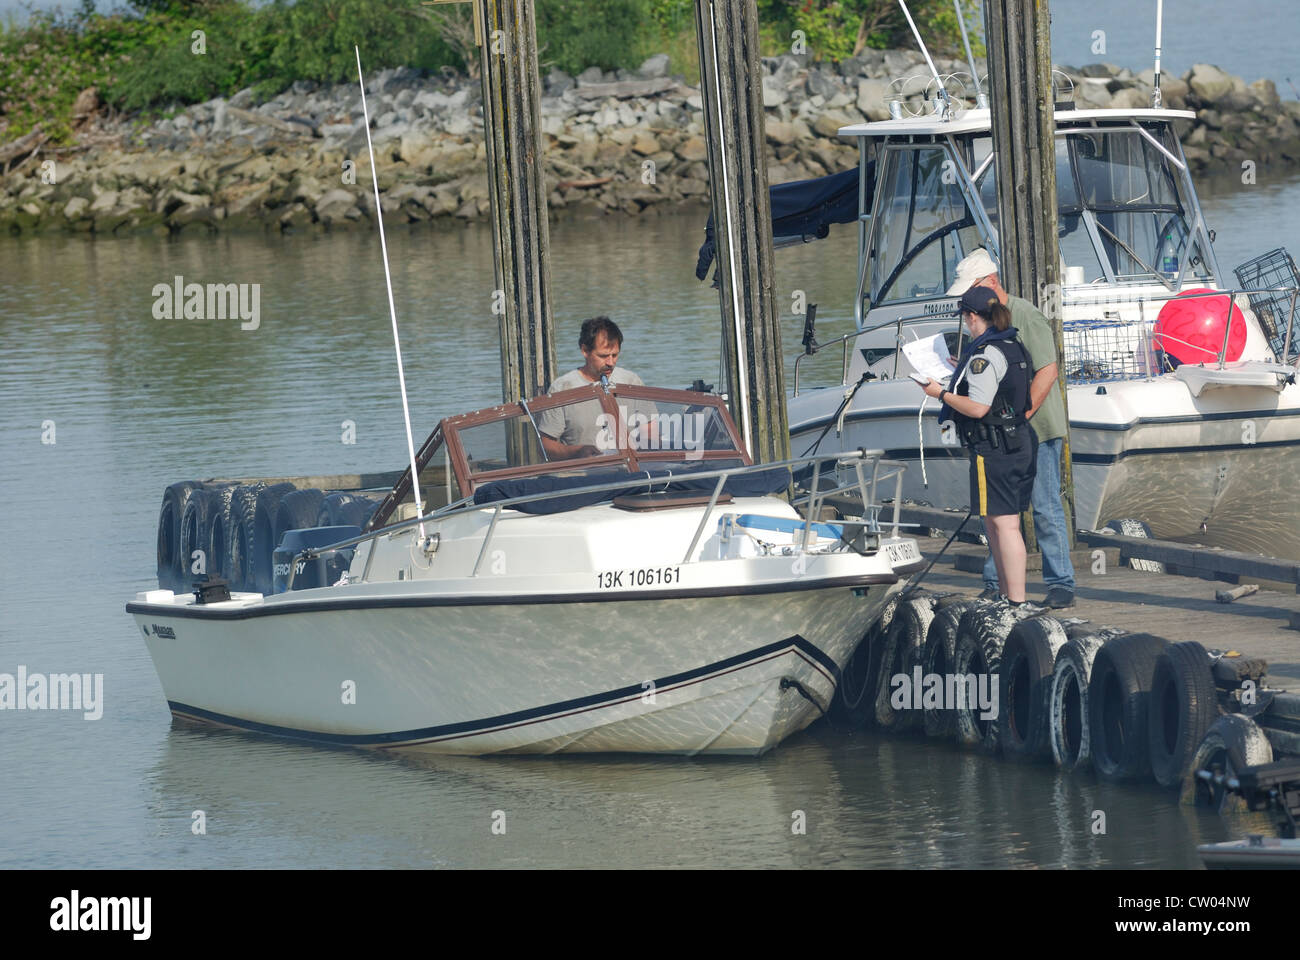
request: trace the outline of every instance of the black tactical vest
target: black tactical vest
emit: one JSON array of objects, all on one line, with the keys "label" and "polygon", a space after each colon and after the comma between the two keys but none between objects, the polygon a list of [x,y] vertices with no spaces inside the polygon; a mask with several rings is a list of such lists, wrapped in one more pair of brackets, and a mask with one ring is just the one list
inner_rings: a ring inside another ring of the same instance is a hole
[{"label": "black tactical vest", "polygon": [[[984,441],[1000,447],[1010,439],[1009,447],[1014,448],[1017,434],[1022,434],[1027,421],[1025,416],[1031,405],[1029,387],[1033,372],[1027,351],[1018,340],[999,340],[986,343],[984,350],[999,349],[1007,360],[1007,371],[1000,382],[988,414],[976,421],[953,410],[954,419],[964,442],[968,445]],[[964,376],[954,392],[961,396],[969,396],[969,380]]]}]

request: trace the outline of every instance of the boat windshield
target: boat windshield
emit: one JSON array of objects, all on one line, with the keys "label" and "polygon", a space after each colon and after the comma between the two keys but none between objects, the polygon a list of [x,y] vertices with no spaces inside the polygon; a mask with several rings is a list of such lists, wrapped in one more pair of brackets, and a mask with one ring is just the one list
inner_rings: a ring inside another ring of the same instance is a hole
[{"label": "boat windshield", "polygon": [[[706,465],[707,470],[752,464],[722,398],[694,391],[614,385],[607,392],[596,384],[444,419],[422,446],[416,457],[426,509],[454,502],[492,481],[539,476],[574,477],[618,471],[660,470],[680,463]],[[407,469],[376,512],[367,529],[385,525],[412,492]]]},{"label": "boat windshield", "polygon": [[[1179,279],[1201,283],[1214,280],[1203,243],[1204,225],[1197,222],[1196,205],[1188,180],[1174,165],[1179,146],[1169,123],[1155,122],[1133,125],[1063,129],[1055,140],[1062,277],[1065,284],[1159,282],[1173,288]],[[968,174],[943,144],[888,143],[883,148],[868,255],[870,302],[875,305],[940,298],[952,283],[957,263],[974,248],[987,244],[961,186]],[[969,138],[968,168],[978,179],[969,188],[996,234],[998,226],[996,158],[987,163],[992,139],[985,133]]]},{"label": "boat windshield", "polygon": [[981,245],[980,232],[968,208],[959,180],[961,175],[949,152],[940,144],[915,145],[891,145],[884,153],[871,251],[872,303],[881,303],[927,299],[943,295],[954,280],[956,265],[965,255]]},{"label": "boat windshield", "polygon": [[1068,283],[1070,279],[1069,267],[1082,268],[1082,282],[1149,282],[1156,279],[1167,285],[1178,279],[1205,281],[1213,279],[1195,222],[1194,205],[1183,180],[1165,152],[1174,153],[1178,148],[1168,124],[1153,124],[1146,131],[1151,140],[1135,127],[1072,130],[1056,141],[1058,199],[1060,212],[1060,249]]},{"label": "boat windshield", "polygon": [[657,463],[744,458],[735,428],[721,398],[696,392],[616,385],[607,392],[597,384],[451,418],[442,422],[453,471],[466,495],[488,480],[541,475],[576,476],[622,468],[635,471]]}]

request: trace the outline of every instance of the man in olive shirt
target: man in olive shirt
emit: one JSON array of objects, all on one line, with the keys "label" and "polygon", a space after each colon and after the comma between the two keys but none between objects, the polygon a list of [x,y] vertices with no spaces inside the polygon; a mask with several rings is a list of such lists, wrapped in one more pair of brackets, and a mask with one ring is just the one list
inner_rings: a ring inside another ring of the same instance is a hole
[{"label": "man in olive shirt", "polygon": [[[1058,378],[1058,363],[1052,327],[1041,312],[1028,301],[1010,296],[1000,284],[997,265],[985,249],[979,248],[958,263],[955,283],[947,291],[947,296],[960,296],[973,286],[983,286],[992,290],[1011,313],[1012,323],[1029,355],[1034,374],[1030,386],[1030,422],[1038,438],[1037,473],[1032,493],[1035,530],[1042,557],[1043,579],[1048,588],[1045,605],[1055,608],[1070,607],[1074,601],[1075,579],[1069,551],[1069,539],[1061,493],[1061,461],[1067,424]],[[996,598],[999,594],[996,567],[990,554],[983,571],[985,590],[981,596]]]}]

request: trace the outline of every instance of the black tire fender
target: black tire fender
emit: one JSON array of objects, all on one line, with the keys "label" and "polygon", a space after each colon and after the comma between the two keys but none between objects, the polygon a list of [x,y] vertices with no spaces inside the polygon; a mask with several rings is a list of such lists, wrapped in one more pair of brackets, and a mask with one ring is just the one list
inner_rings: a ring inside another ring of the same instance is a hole
[{"label": "black tire fender", "polygon": [[1144,632],[1113,637],[1096,654],[1089,682],[1089,725],[1091,757],[1094,769],[1101,779],[1114,782],[1144,779],[1151,773],[1148,749],[1147,724],[1149,693],[1157,657],[1168,644],[1167,640]]},{"label": "black tire fender", "polygon": [[1226,793],[1220,785],[1197,776],[1199,771],[1221,772],[1226,776],[1233,776],[1245,767],[1274,762],[1271,744],[1259,726],[1250,719],[1240,714],[1223,714],[1212,723],[1194,753],[1188,776],[1183,780],[1182,801],[1187,804],[1209,807],[1221,813],[1245,810],[1244,801],[1239,795]]},{"label": "black tire fender", "polygon": [[354,496],[347,504],[343,505],[340,511],[340,521],[343,525],[354,526],[363,529],[379,505],[379,501],[370,497]]},{"label": "black tire fender", "polygon": [[1209,656],[1202,645],[1194,641],[1170,644],[1156,659],[1148,706],[1148,748],[1152,770],[1156,780],[1161,786],[1171,789],[1179,787],[1188,773],[1198,747],[1219,713],[1216,690]]},{"label": "black tire fender", "polygon": [[878,680],[882,639],[892,621],[895,609],[900,601],[901,591],[895,591],[885,602],[877,619],[868,629],[845,668],[848,673],[847,677],[842,673],[839,688],[842,693],[833,700],[842,707],[844,718],[854,726],[869,726],[874,718],[874,696]]},{"label": "black tire fender", "polygon": [[1057,653],[1051,680],[1048,723],[1049,745],[1054,763],[1062,770],[1076,770],[1091,764],[1088,690],[1095,656],[1107,638],[1095,633],[1085,632],[1071,638]]},{"label": "black tire fender", "polygon": [[[989,753],[997,753],[997,713],[1000,709],[999,671],[1004,640],[1017,621],[1012,609],[1004,604],[979,601],[973,608],[964,613],[958,625],[953,672],[958,678],[954,687],[963,693],[955,705],[955,736],[958,744],[965,747],[978,747]],[[979,704],[981,687],[990,698],[989,711],[995,714],[986,719]],[[961,678],[972,678],[972,684]]]},{"label": "black tire fender", "polygon": [[296,489],[292,483],[284,482],[261,487],[254,499],[252,513],[253,530],[249,539],[251,550],[245,570],[245,580],[253,590],[268,595],[273,592],[273,553],[278,543],[274,536],[276,514],[281,500]]},{"label": "black tire fender", "polygon": [[[957,629],[962,616],[975,605],[975,599],[963,598],[962,600],[937,605],[933,618],[928,629],[922,659],[922,674],[945,677],[954,672]],[[928,706],[923,709],[922,723],[927,736],[943,738],[955,737],[956,721],[954,712],[942,698],[939,706]]]},{"label": "black tire fender", "polygon": [[184,579],[180,562],[180,544],[181,522],[187,503],[202,485],[194,481],[182,481],[171,484],[165,489],[159,515],[157,534],[157,577],[160,588],[178,590],[183,588]]},{"label": "black tire fender", "polygon": [[210,490],[208,529],[206,544],[209,575],[229,579],[229,538],[232,497],[237,485],[233,484],[224,484]]},{"label": "black tire fender", "polygon": [[343,525],[342,512],[345,505],[351,502],[354,498],[352,494],[336,491],[326,494],[321,503],[313,526],[317,527]]},{"label": "black tire fender", "polygon": [[[1101,529],[1111,529],[1118,535],[1153,539],[1153,533],[1149,525],[1144,521],[1131,518],[1123,518],[1107,521]],[[1148,572],[1161,573],[1166,572],[1163,562],[1129,557],[1126,562],[1131,569]]]},{"label": "black tire fender", "polygon": [[1051,754],[1049,725],[1051,684],[1057,653],[1067,642],[1065,628],[1059,619],[1047,615],[1019,621],[1009,632],[1003,648],[1000,667],[1000,705],[997,737],[1004,756],[1017,760],[1031,762],[1046,760]]},{"label": "black tire fender", "polygon": [[832,720],[855,728],[867,725],[871,719],[869,715],[874,706],[874,683],[878,672],[875,665],[879,661],[881,622],[878,618],[869,627],[840,672],[839,681],[828,714]]},{"label": "black tire fender", "polygon": [[278,548],[285,533],[291,530],[308,529],[314,526],[326,491],[314,488],[292,490],[285,494],[279,503],[275,516],[273,550]]},{"label": "black tire fender", "polygon": [[[931,596],[919,595],[900,601],[895,608],[890,625],[883,635],[875,699],[874,717],[880,728],[904,731],[920,726],[922,722],[921,712],[913,708],[913,697],[908,696],[902,708],[895,708],[896,691],[907,688],[913,682],[912,671],[923,649],[927,632],[934,615],[934,600]],[[901,675],[905,681],[901,688],[894,681]],[[915,696],[919,701],[919,690]]]},{"label": "black tire fender", "polygon": [[[212,573],[211,557],[208,552],[213,509],[219,505],[215,489],[199,489],[194,491],[186,503],[181,520],[178,564],[184,585],[187,590],[196,582],[204,579]],[[196,572],[193,567],[197,561],[195,552],[202,552],[202,572]]]},{"label": "black tire fender", "polygon": [[256,497],[263,484],[240,484],[233,490],[230,503],[226,570],[231,589],[243,591],[253,589],[250,577],[253,548],[254,527],[253,523]]}]

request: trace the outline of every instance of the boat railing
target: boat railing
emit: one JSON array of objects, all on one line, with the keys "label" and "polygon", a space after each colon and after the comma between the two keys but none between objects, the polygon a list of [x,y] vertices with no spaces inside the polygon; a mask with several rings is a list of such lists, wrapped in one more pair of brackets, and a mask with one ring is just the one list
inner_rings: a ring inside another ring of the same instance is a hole
[{"label": "boat railing", "polygon": [[[1160,308],[1173,299],[1186,300],[1208,297],[1231,297],[1235,306],[1234,316],[1240,315],[1239,297],[1245,296],[1275,354],[1277,363],[1300,370],[1300,344],[1294,334],[1295,314],[1300,286],[1245,286],[1237,288],[1137,296],[1118,289],[1102,297],[1088,299],[1086,307],[1076,302],[1072,312],[1095,307],[1101,317],[1066,320],[1063,331],[1066,376],[1070,383],[1092,383],[1136,379],[1152,379],[1164,373],[1160,343],[1177,344],[1205,354],[1203,362],[1223,369],[1228,361],[1230,325],[1225,326],[1223,339],[1216,349],[1189,343],[1154,329]],[[847,386],[850,342],[863,335],[891,327],[895,329],[894,377],[898,376],[899,355],[905,341],[904,329],[909,325],[956,315],[943,312],[908,314],[869,325],[822,344],[815,351],[802,354],[795,361],[794,396],[800,395],[800,362],[831,346],[842,344],[842,386]],[[1137,308],[1137,317],[1126,319],[1116,315],[1115,307]],[[1268,303],[1269,317],[1260,316],[1259,304]]]},{"label": "boat railing", "polygon": [[[1282,298],[1290,305],[1284,330],[1260,328],[1276,353],[1278,363],[1300,368],[1300,354],[1292,355],[1294,315],[1300,288],[1288,287],[1223,289],[1133,297],[1120,294],[1088,302],[1102,313],[1102,319],[1074,318],[1063,325],[1063,343],[1067,381],[1073,383],[1091,383],[1154,378],[1168,371],[1164,357],[1171,345],[1204,357],[1199,362],[1223,370],[1227,364],[1232,323],[1224,325],[1223,339],[1214,347],[1192,343],[1156,329],[1159,311],[1168,301],[1220,297],[1231,297],[1233,318],[1242,316],[1239,296],[1253,303],[1256,297]],[[1104,308],[1117,305],[1137,307],[1137,317],[1126,319],[1115,316]]]},{"label": "boat railing", "polygon": [[[793,498],[793,505],[805,504],[804,534],[798,552],[808,553],[814,525],[827,498],[855,489],[862,498],[863,516],[868,532],[880,534],[879,513],[882,505],[876,495],[884,483],[893,480],[891,537],[898,537],[901,521],[902,477],[906,464],[884,459],[883,451],[861,449],[800,457],[777,462],[746,465],[689,473],[690,480],[716,479],[710,498],[681,563],[688,563],[702,537],[728,479],[740,475],[776,469],[812,468],[807,494]],[[286,590],[292,591],[294,577],[302,562],[385,537],[392,537],[430,522],[488,509],[493,511],[471,575],[478,576],[504,511],[520,505],[559,498],[627,490],[640,482],[630,477],[622,480],[519,496],[478,505],[470,496],[418,517],[337,542],[300,551],[292,560]],[[833,485],[823,488],[823,467],[829,462],[835,465]],[[372,546],[358,582],[367,582],[376,551]],[[671,483],[672,478],[648,477],[645,481],[648,491]],[[837,481],[841,469],[851,470],[851,479],[844,484]],[[427,538],[436,550],[438,533]]]},{"label": "boat railing", "polygon": [[958,322],[957,312],[953,310],[933,310],[927,313],[901,315],[894,319],[882,321],[872,325],[867,325],[822,344],[818,344],[815,349],[807,351],[796,358],[794,368],[794,396],[798,396],[800,391],[801,362],[827,348],[842,343],[842,368],[841,385],[847,385],[849,365],[849,343],[861,336],[891,327],[895,327],[895,359],[893,376],[898,377],[898,356],[905,341],[903,334],[904,327],[910,324],[938,320],[951,319],[954,324]]}]

